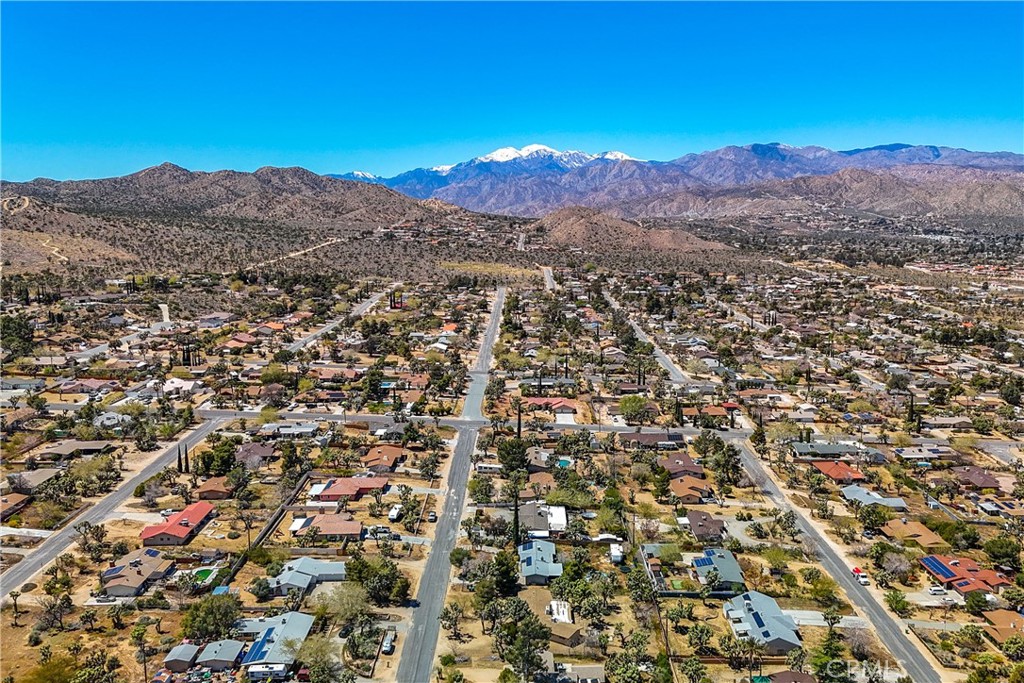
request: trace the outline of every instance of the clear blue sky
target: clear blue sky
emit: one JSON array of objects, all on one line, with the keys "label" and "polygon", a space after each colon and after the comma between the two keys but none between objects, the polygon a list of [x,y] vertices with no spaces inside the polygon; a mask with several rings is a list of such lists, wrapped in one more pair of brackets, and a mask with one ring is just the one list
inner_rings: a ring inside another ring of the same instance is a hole
[{"label": "clear blue sky", "polygon": [[359,169],[389,175],[409,168],[457,162],[502,146],[536,143],[594,152],[616,148],[640,158],[667,159],[726,145],[777,141],[842,149],[894,142],[948,145],[980,150],[1024,151],[1024,6],[1020,4],[560,4],[171,4],[3,3],[0,57],[3,179],[104,177],[129,173],[167,160],[198,171],[300,165],[322,173]]}]

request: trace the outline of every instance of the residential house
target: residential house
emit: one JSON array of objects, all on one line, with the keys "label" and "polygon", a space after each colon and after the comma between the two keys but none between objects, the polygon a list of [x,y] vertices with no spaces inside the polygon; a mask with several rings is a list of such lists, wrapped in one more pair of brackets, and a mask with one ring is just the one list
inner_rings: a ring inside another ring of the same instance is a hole
[{"label": "residential house", "polygon": [[21,472],[7,475],[8,482],[10,483],[12,490],[18,493],[28,495],[35,495],[45,483],[60,476],[63,472],[55,468],[40,468],[33,470],[25,470]]},{"label": "residential house", "polygon": [[1013,584],[1004,574],[992,569],[983,569],[974,560],[964,557],[956,557],[933,554],[923,557],[919,560],[925,571],[946,588],[954,590],[962,595],[979,590],[988,593],[997,593],[1003,588]]},{"label": "residential house", "polygon": [[732,551],[720,548],[709,548],[704,550],[703,554],[693,559],[691,563],[692,571],[699,582],[703,585],[707,583],[709,573],[713,571],[717,573],[718,579],[716,590],[739,592],[745,590],[745,582],[742,571]]},{"label": "residential house", "polygon": [[520,577],[524,585],[545,585],[562,574],[562,565],[557,560],[557,552],[556,547],[552,542],[541,540],[533,540],[516,547],[519,558],[519,569]]},{"label": "residential house", "polygon": [[706,477],[704,469],[701,465],[695,463],[689,455],[685,453],[679,453],[658,459],[657,464],[668,472],[670,479],[677,479],[686,476],[701,479]]},{"label": "residential house", "polygon": [[985,633],[997,646],[1001,646],[1006,640],[1013,636],[1024,636],[1024,616],[1018,612],[1005,609],[981,612],[987,623],[983,628]]},{"label": "residential house", "polygon": [[866,506],[876,504],[889,508],[896,511],[904,511],[908,509],[905,501],[900,497],[884,497],[876,491],[871,490],[856,484],[851,484],[840,489],[841,494],[846,501]]},{"label": "residential house", "polygon": [[680,478],[674,479],[669,482],[669,488],[672,494],[681,504],[688,505],[695,505],[700,503],[713,497],[713,491],[709,484],[706,480],[700,479],[688,475],[684,475]]},{"label": "residential house", "polygon": [[294,519],[289,529],[293,537],[300,537],[315,528],[317,539],[329,541],[358,540],[362,537],[362,523],[352,519],[350,515],[344,514],[317,514],[307,517]]},{"label": "residential house", "polygon": [[703,511],[689,510],[686,516],[686,525],[697,541],[703,543],[711,543],[721,541],[725,534],[725,524],[723,520],[718,519]]},{"label": "residential house", "polygon": [[919,521],[902,518],[890,520],[879,529],[880,533],[887,538],[909,547],[917,547],[929,553],[941,553],[948,552],[952,546],[941,537]]},{"label": "residential house", "polygon": [[205,501],[199,501],[188,506],[183,510],[169,516],[164,523],[145,527],[140,536],[145,546],[158,545],[183,545],[188,543],[198,532],[205,523],[214,515],[215,509],[213,505]]},{"label": "residential house", "polygon": [[338,502],[342,500],[359,500],[362,496],[377,490],[386,491],[390,481],[385,477],[347,477],[345,478],[330,479],[326,482],[312,485],[308,495],[311,500],[323,502]]},{"label": "residential house", "polygon": [[212,477],[203,482],[195,491],[196,497],[200,500],[225,500],[231,497],[234,491],[234,487],[229,484],[226,476],[221,476],[217,477]]},{"label": "residential house", "polygon": [[236,623],[236,628],[242,637],[250,638],[254,641],[242,659],[241,666],[250,681],[265,680],[279,681],[286,680],[295,662],[296,651],[307,638],[314,622],[314,616],[292,611],[273,617],[258,617],[243,619]]},{"label": "residential house", "polygon": [[207,668],[213,673],[235,670],[246,644],[240,641],[227,639],[216,641],[207,644],[198,655],[195,660],[195,665],[200,667]]},{"label": "residential house", "polygon": [[163,661],[163,667],[174,673],[183,673],[189,670],[193,665],[199,652],[200,648],[196,645],[189,643],[182,643],[171,649],[165,657]]},{"label": "residential house", "polygon": [[71,439],[73,440],[63,440],[45,447],[38,457],[50,461],[67,459],[73,457],[91,457],[114,450],[114,445],[107,441],[83,441]]},{"label": "residential house", "polygon": [[114,597],[134,597],[141,594],[156,581],[169,577],[175,571],[175,562],[165,557],[162,552],[151,548],[143,548],[131,552],[112,562],[108,568],[101,573],[100,580],[105,594]]},{"label": "residential house", "polygon": [[26,507],[32,500],[32,496],[14,492],[9,492],[0,496],[0,521],[6,522],[10,518]]},{"label": "residential house", "polygon": [[538,502],[530,502],[520,506],[519,515],[520,523],[526,527],[531,537],[538,538],[545,538],[551,536],[557,536],[565,531],[567,524],[567,509],[562,506],[552,506]]},{"label": "residential house", "polygon": [[236,453],[236,459],[242,462],[261,462],[265,464],[275,459],[275,450],[273,445],[268,443],[251,442],[240,445]]},{"label": "residential house", "polygon": [[290,561],[284,565],[280,574],[268,580],[275,595],[282,596],[287,596],[290,589],[294,588],[298,589],[303,593],[321,583],[331,581],[346,581],[346,566],[344,562],[338,561],[329,561],[311,557],[300,557]]},{"label": "residential house", "polygon": [[521,595],[534,613],[550,631],[550,642],[572,648],[583,644],[585,629],[588,621],[576,618],[570,604],[563,600],[554,600],[549,590],[541,587],[531,586],[524,591]]},{"label": "residential house", "polygon": [[997,478],[985,469],[971,465],[950,468],[948,472],[962,487],[972,490],[999,489],[999,482]]},{"label": "residential house", "polygon": [[370,447],[365,455],[361,457],[361,462],[366,469],[373,472],[382,474],[396,471],[396,466],[405,459],[405,455],[403,447],[399,445],[387,444],[378,444]]},{"label": "residential house", "polygon": [[866,481],[865,475],[845,462],[839,461],[812,461],[811,466],[819,471],[836,484],[849,485],[855,482]]},{"label": "residential house", "polygon": [[750,638],[764,645],[768,656],[781,656],[802,645],[797,625],[791,616],[785,614],[773,598],[757,591],[749,591],[723,603],[723,612],[736,638],[741,639]]}]

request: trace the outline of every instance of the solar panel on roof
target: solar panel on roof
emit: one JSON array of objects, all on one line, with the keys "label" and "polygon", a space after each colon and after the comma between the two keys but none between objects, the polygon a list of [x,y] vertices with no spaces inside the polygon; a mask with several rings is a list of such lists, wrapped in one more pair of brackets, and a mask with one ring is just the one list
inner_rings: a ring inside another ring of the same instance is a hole
[{"label": "solar panel on roof", "polygon": [[247,653],[242,664],[249,664],[263,658],[269,648],[268,644],[275,630],[272,626],[266,630],[258,641],[256,641]]},{"label": "solar panel on roof", "polygon": [[928,556],[922,559],[924,566],[935,574],[946,579],[952,578],[955,574],[952,570],[936,558]]},{"label": "solar panel on roof", "polygon": [[758,612],[753,612],[752,616],[755,623],[759,628],[764,628],[765,624],[761,616]]},{"label": "solar panel on roof", "polygon": [[106,577],[117,573],[121,571],[124,567],[123,565],[119,565],[112,568],[110,568],[103,572],[102,576]]},{"label": "solar panel on roof", "polygon": [[694,567],[704,567],[713,565],[713,561],[707,557],[702,557],[694,559],[693,564]]}]

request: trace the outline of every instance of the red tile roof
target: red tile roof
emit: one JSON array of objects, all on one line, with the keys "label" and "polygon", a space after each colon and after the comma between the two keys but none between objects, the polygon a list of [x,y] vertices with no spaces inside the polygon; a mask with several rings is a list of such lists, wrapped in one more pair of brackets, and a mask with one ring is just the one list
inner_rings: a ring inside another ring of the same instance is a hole
[{"label": "red tile roof", "polygon": [[172,515],[162,524],[149,526],[143,529],[140,536],[144,540],[162,534],[167,534],[179,538],[186,538],[195,527],[203,523],[216,508],[208,502],[201,501],[188,506],[183,510]]},{"label": "red tile roof", "polygon": [[841,482],[864,481],[866,478],[863,474],[846,463],[838,461],[816,461],[811,464],[824,475],[837,482]]}]

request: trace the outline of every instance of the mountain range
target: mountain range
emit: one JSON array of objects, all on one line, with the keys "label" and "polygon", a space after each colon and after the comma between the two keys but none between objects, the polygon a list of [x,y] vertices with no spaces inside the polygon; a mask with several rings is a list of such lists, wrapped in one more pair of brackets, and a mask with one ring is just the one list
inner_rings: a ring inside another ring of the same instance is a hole
[{"label": "mountain range", "polygon": [[[726,147],[667,161],[642,161],[621,152],[588,153],[577,151],[562,151],[536,144],[517,149],[511,146],[453,165],[415,169],[387,178],[359,171],[333,177],[386,186],[417,199],[435,198],[475,211],[536,217],[566,206],[581,205],[600,208],[624,216],[726,215],[739,204],[745,213],[759,204],[735,201],[740,198],[756,199],[765,192],[809,191],[818,186],[797,183],[779,186],[777,182],[816,176],[833,176],[832,188],[822,188],[839,198],[852,193],[835,187],[854,180],[857,208],[907,207],[922,212],[953,210],[957,215],[1002,215],[1019,207],[1024,155],[1008,152],[976,152],[952,147],[894,144],[839,151],[817,146],[794,147],[778,143]],[[982,201],[977,206],[964,201],[951,205],[942,199],[943,192],[967,185],[969,190],[953,192]],[[916,200],[907,202],[884,193],[906,191]],[[867,186],[874,184],[884,196],[862,197]],[[840,173],[853,169],[867,171],[869,175]],[[924,173],[925,168],[939,169],[937,173]],[[809,195],[806,199],[813,204],[817,198]]]}]

